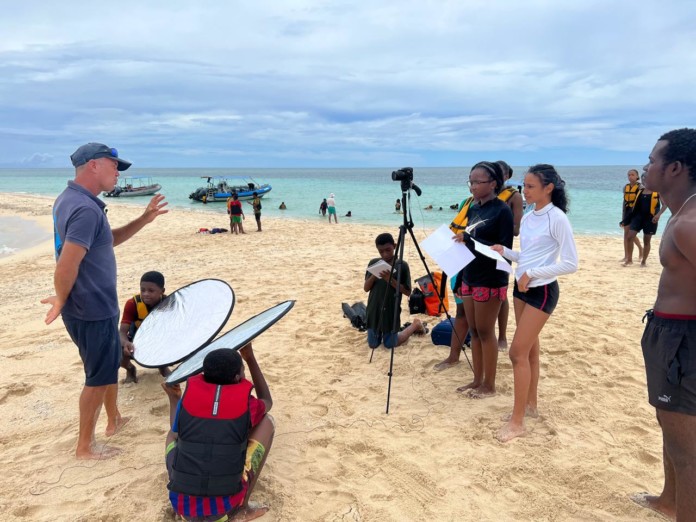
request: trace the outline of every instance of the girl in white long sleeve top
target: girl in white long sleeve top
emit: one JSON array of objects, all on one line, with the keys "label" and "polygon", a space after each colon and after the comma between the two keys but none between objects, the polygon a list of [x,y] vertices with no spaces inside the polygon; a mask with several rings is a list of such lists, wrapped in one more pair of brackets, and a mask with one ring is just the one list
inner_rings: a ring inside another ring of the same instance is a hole
[{"label": "girl in white long sleeve top", "polygon": [[492,248],[518,264],[514,292],[514,305],[517,327],[510,350],[514,376],[514,404],[512,413],[498,435],[499,440],[506,442],[525,433],[524,420],[525,415],[537,417],[537,393],[539,374],[539,334],[557,304],[559,295],[558,276],[575,272],[578,266],[578,258],[571,227],[566,215],[567,201],[563,181],[552,165],[540,164],[530,168],[525,177],[524,192],[526,202],[535,204],[535,210],[523,216],[520,228],[520,252],[498,245]]}]

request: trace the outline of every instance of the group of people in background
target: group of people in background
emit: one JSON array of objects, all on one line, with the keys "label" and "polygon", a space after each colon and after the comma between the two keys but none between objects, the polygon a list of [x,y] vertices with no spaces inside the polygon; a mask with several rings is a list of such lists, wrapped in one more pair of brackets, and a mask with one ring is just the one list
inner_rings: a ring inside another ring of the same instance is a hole
[{"label": "group of people in background", "polygon": [[[235,191],[227,201],[227,211],[230,221],[230,234],[245,234],[243,223],[245,216],[242,205],[237,193]],[[256,191],[252,193],[253,199],[247,202],[252,206],[258,232],[262,232],[261,215],[262,206],[261,199]]]},{"label": "group of people in background", "polygon": [[[661,216],[667,207],[662,205],[659,194],[646,188],[644,182],[645,174],[639,178],[639,172],[635,169],[630,169],[627,174],[628,181],[623,190],[622,218],[619,226],[623,228],[624,244],[624,256],[621,261],[623,266],[633,265],[634,246],[637,247],[641,267],[646,267],[647,259],[651,249],[651,239],[656,234],[659,220]],[[643,231],[643,244],[639,241],[638,234]]]}]

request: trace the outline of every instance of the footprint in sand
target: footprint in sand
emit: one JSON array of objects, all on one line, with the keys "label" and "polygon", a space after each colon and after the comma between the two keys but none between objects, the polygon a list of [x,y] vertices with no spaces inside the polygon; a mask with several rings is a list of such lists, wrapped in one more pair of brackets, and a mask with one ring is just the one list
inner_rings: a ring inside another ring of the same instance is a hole
[{"label": "footprint in sand", "polygon": [[33,390],[34,386],[28,383],[18,382],[19,383],[14,383],[0,387],[0,404],[5,403],[8,398],[12,397],[16,397],[23,396],[29,394]]}]

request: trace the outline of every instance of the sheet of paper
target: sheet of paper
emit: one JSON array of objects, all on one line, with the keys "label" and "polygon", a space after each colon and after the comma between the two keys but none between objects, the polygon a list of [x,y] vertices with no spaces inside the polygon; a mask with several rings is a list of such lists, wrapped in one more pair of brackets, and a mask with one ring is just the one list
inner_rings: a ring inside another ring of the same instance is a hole
[{"label": "sheet of paper", "polygon": [[475,246],[476,251],[496,261],[496,269],[504,271],[510,274],[512,271],[511,265],[498,253],[490,248],[490,247],[479,242],[472,238]]},{"label": "sheet of paper", "polygon": [[384,270],[390,271],[392,266],[383,260],[379,260],[379,261],[368,267],[366,270],[377,277],[380,277],[380,275]]},{"label": "sheet of paper", "polygon": [[444,223],[422,242],[421,246],[449,277],[453,277],[474,259],[474,254],[462,243],[455,242],[452,238],[454,234]]}]

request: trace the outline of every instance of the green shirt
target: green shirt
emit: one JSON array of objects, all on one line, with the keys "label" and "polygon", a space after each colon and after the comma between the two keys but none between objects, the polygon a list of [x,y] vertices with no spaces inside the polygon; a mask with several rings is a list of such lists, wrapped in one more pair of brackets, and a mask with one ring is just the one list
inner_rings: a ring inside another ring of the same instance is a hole
[{"label": "green shirt", "polygon": [[[394,331],[393,325],[395,293],[394,287],[378,277],[369,293],[367,308],[367,328],[371,329],[384,333],[388,333]],[[411,290],[411,279],[409,265],[404,261],[402,265],[401,281],[405,288]],[[368,267],[381,260],[381,258],[374,258],[368,263]],[[399,330],[401,309],[397,312],[399,317],[396,332]],[[398,263],[394,270],[393,276],[395,279],[397,275]],[[373,275],[366,271],[365,280]]]}]

